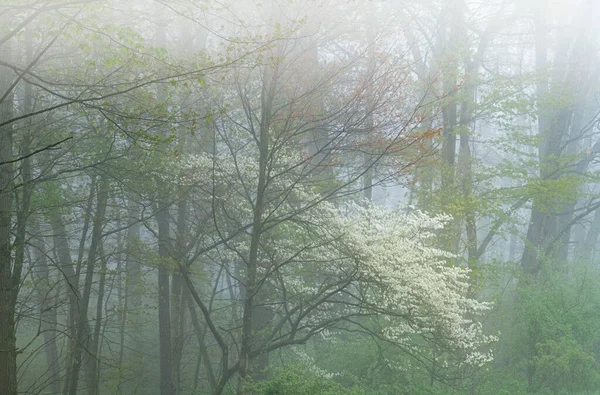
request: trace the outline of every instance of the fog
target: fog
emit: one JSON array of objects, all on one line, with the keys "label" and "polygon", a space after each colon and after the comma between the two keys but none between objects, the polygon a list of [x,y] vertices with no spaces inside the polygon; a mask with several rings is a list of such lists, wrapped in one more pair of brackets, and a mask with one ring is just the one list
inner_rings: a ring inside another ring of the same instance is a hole
[{"label": "fog", "polygon": [[600,394],[600,257],[596,250],[600,233],[600,2],[593,0],[50,0],[0,0],[0,394],[126,395],[241,394],[271,395],[354,394]]}]

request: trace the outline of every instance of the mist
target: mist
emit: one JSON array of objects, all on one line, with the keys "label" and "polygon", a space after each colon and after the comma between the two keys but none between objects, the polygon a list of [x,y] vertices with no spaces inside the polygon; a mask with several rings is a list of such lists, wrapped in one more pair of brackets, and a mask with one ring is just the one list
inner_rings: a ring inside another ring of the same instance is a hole
[{"label": "mist", "polygon": [[0,0],[0,394],[122,395],[245,394],[265,395],[470,394],[600,394],[600,180],[600,2],[591,0]]}]

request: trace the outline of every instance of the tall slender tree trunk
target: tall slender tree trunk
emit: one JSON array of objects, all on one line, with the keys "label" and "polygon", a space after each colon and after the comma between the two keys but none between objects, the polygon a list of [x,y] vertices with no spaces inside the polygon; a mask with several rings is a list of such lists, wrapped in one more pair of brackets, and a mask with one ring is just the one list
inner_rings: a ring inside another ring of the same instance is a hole
[{"label": "tall slender tree trunk", "polygon": [[[16,358],[18,351],[16,347],[15,318],[16,306],[21,280],[26,240],[26,227],[30,211],[30,202],[33,189],[30,153],[31,136],[28,132],[24,137],[19,154],[26,159],[21,160],[20,172],[22,185],[17,191],[13,190],[15,170],[11,162],[13,158],[13,128],[10,124],[0,127],[0,164],[0,182],[0,394],[13,395],[17,390],[17,381]],[[0,104],[0,123],[11,119],[13,115],[14,95],[12,91]],[[4,95],[10,88],[12,84],[12,71],[0,65],[0,95]],[[6,43],[0,47],[0,59],[10,59],[10,45]],[[16,218],[16,230],[13,241],[12,224]],[[19,205],[13,204],[13,197],[18,194]]]},{"label": "tall slender tree trunk", "polygon": [[173,381],[173,365],[170,308],[170,275],[167,263],[170,257],[169,244],[170,233],[169,218],[169,211],[168,206],[165,201],[161,199],[158,204],[158,210],[156,217],[158,224],[159,252],[159,256],[161,260],[158,272],[158,282],[159,334],[160,370],[160,387],[161,395],[170,395],[175,393],[175,389]]},{"label": "tall slender tree trunk", "polygon": [[99,251],[99,258],[101,263],[96,304],[96,310],[94,328],[88,350],[87,350],[91,356],[90,361],[87,367],[88,375],[88,395],[97,395],[99,391],[99,349],[101,330],[102,326],[103,306],[105,290],[107,264],[102,245],[101,242],[98,247]]},{"label": "tall slender tree trunk", "polygon": [[[217,381],[212,366],[205,340],[206,328],[201,325],[195,308],[192,303],[188,302],[187,305],[190,315],[191,322],[193,326],[199,346],[198,355],[198,359],[203,361],[208,378],[208,380],[213,390],[217,389]],[[198,375],[197,373],[194,379],[194,389],[197,387]],[[185,297],[189,299],[189,290],[186,286],[184,292],[187,296]]]},{"label": "tall slender tree trunk", "polygon": [[42,229],[38,225],[38,237],[32,239],[32,250],[35,261],[34,271],[36,275],[36,287],[40,308],[40,318],[41,322],[40,326],[43,333],[44,343],[44,349],[46,356],[48,389],[57,395],[60,391],[58,347],[56,341],[57,331],[57,299],[52,293],[50,270],[47,259],[47,252],[45,243],[42,238]]},{"label": "tall slender tree trunk", "polygon": [[[62,218],[58,210],[53,210],[51,214],[51,222],[53,230],[53,242],[55,247],[58,251],[61,269],[64,276],[69,293],[69,315],[67,321],[67,328],[69,336],[66,359],[65,363],[66,371],[63,387],[63,395],[68,395],[73,391],[77,391],[77,383],[79,376],[79,372],[74,370],[80,370],[80,364],[75,362],[76,355],[80,352],[81,345],[78,340],[78,332],[81,325],[85,325],[82,320],[87,321],[87,317],[83,317],[80,313],[80,303],[82,300],[80,289],[80,274],[83,261],[84,250],[93,206],[94,198],[96,195],[96,183],[97,177],[94,173],[91,178],[90,183],[90,191],[87,200],[83,226],[79,245],[77,261],[75,265],[73,263],[65,226]],[[71,389],[74,384],[75,388]]]},{"label": "tall slender tree trunk", "polygon": [[[570,138],[578,139],[580,133],[579,120],[574,120],[576,91],[579,90],[579,80],[582,76],[581,70],[577,70],[577,64],[568,60],[582,56],[577,50],[587,38],[587,29],[581,28],[577,37],[563,32],[556,41],[555,58],[550,78],[540,78],[536,90],[538,100],[542,103],[547,100],[548,95],[566,98],[567,102],[553,109],[541,104],[538,115],[538,130],[540,137],[539,152],[540,176],[542,180],[558,179],[563,171],[560,157],[573,148],[571,144],[565,142]],[[571,214],[557,211],[551,213],[542,201],[543,197],[533,201],[526,241],[521,263],[524,274],[534,274],[540,271],[542,258],[550,256],[549,252],[558,252],[554,257],[566,259],[568,255],[568,247],[570,239]],[[547,75],[548,50],[546,17],[543,12],[536,13],[535,40],[536,70]],[[593,2],[579,4],[577,21],[585,21],[585,15],[590,11],[589,7],[594,7]],[[563,204],[562,210],[571,211],[574,205]],[[540,2],[540,12],[546,8]],[[561,239],[563,243],[554,243]]]},{"label": "tall slender tree trunk", "polygon": [[[540,210],[539,205],[534,201],[531,212],[521,263],[522,269],[524,273],[529,275],[534,274],[539,270],[538,261],[538,255],[542,240],[542,232],[547,220],[547,215]],[[536,14],[535,27],[535,46],[536,70],[541,73],[546,71],[548,58],[546,14]],[[542,109],[538,117],[538,133],[542,135],[549,132],[551,119],[548,111]],[[544,78],[540,78],[536,88],[536,93],[539,99],[545,98],[548,93],[548,81]],[[543,142],[546,139],[540,138],[541,142],[538,148],[540,165],[545,162],[545,146]],[[539,176],[543,178],[544,174],[542,169]]]},{"label": "tall slender tree trunk", "polygon": [[[140,213],[139,204],[130,199],[127,209],[128,215],[127,234],[125,242],[126,247],[125,268],[126,272],[125,291],[126,302],[135,308],[139,308],[142,304],[143,282],[140,261],[136,258],[140,235],[140,224],[139,219]],[[133,328],[133,332],[132,336],[136,349],[141,349],[141,344],[140,333],[142,329],[142,323],[139,314],[134,314],[131,318]]]},{"label": "tall slender tree trunk", "polygon": [[[449,34],[445,44],[445,59],[448,63],[442,75],[444,92],[447,97],[447,102],[442,112],[443,121],[441,159],[442,165],[441,183],[442,201],[442,210],[446,211],[448,206],[452,203],[456,177],[456,159],[458,115],[458,107],[456,97],[460,58],[457,54],[461,49],[462,39],[464,5],[462,0],[450,0],[449,4],[448,15],[450,22],[448,26]],[[457,218],[449,221],[442,234],[442,242],[447,250],[458,253],[461,220]],[[442,15],[441,18],[448,18]]]},{"label": "tall slender tree trunk", "polygon": [[[142,296],[143,290],[140,265],[135,256],[140,234],[139,211],[137,203],[132,200],[127,200],[127,231],[124,241],[118,234],[118,244],[123,252],[117,255],[117,274],[119,278],[119,284],[117,294],[120,312],[119,317],[119,346],[117,364],[120,375],[116,393],[122,394],[124,372],[123,364],[126,348],[138,351],[143,350],[143,345],[141,341],[142,323],[139,312],[130,311],[130,306],[134,309],[140,309],[142,305]],[[132,365],[133,374],[136,378],[137,383],[143,383],[143,359],[137,354],[131,354],[128,359]],[[127,338],[132,340],[133,345],[128,345]],[[127,322],[131,323],[129,328]],[[127,332],[128,328],[132,330]]]},{"label": "tall slender tree trunk", "polygon": [[[157,180],[159,190],[157,208],[155,215],[158,226],[158,249],[160,261],[158,272],[158,313],[159,317],[160,391],[161,395],[172,395],[176,393],[173,377],[173,362],[172,333],[170,307],[171,303],[170,280],[170,272],[168,266],[168,261],[171,257],[170,240],[170,217],[168,199],[168,192],[161,181]],[[157,15],[156,40],[156,45],[160,48],[164,47],[166,40],[165,22],[160,14],[160,9],[157,5],[156,11]],[[157,95],[158,101],[164,104],[166,97],[165,88],[159,85]],[[162,137],[167,137],[164,133]],[[168,148],[165,143],[164,148]]]},{"label": "tall slender tree trunk", "polygon": [[[172,276],[171,310],[172,332],[173,338],[172,342],[173,352],[173,374],[175,389],[178,394],[181,390],[181,361],[183,356],[184,342],[184,334],[186,310],[185,306],[186,302],[183,291],[184,287],[182,275],[177,270]],[[186,235],[187,229],[186,220],[188,213],[188,206],[185,200],[185,191],[181,190],[179,198],[177,224],[177,258],[180,263],[179,267],[185,267],[185,257],[184,253],[186,245]]]},{"label": "tall slender tree trunk", "polygon": [[108,190],[109,184],[106,176],[101,176],[97,198],[97,205],[93,223],[91,244],[89,249],[82,295],[78,307],[78,319],[77,334],[73,357],[72,365],[68,382],[68,395],[77,395],[80,370],[84,364],[84,359],[97,357],[87,353],[90,337],[90,331],[88,319],[88,312],[95,266],[102,234],[102,230],[108,198]]},{"label": "tall slender tree trunk", "polygon": [[449,10],[450,17],[449,36],[446,42],[446,51],[448,64],[443,75],[443,86],[445,94],[448,96],[448,101],[443,110],[443,128],[442,135],[443,139],[442,150],[442,158],[444,167],[441,179],[441,188],[446,192],[453,187],[455,179],[456,145],[456,128],[458,120],[458,114],[456,97],[456,92],[458,76],[459,57],[456,52],[460,50],[461,39],[463,12],[463,0],[451,0],[451,6]]},{"label": "tall slender tree trunk", "polygon": [[[239,358],[239,378],[237,388],[237,394],[243,394],[247,376],[252,371],[260,371],[268,365],[268,353],[261,353],[255,365],[251,359],[251,352],[253,348],[260,349],[262,341],[257,334],[272,318],[272,312],[268,310],[264,304],[265,299],[261,298],[257,274],[259,262],[259,247],[262,233],[263,217],[266,202],[267,168],[269,153],[269,132],[272,107],[278,79],[278,66],[272,67],[266,65],[264,69],[264,73],[261,102],[260,126],[257,138],[259,153],[258,185],[256,191],[256,199],[253,209],[253,225],[245,276],[245,296],[242,320],[242,335]],[[267,285],[266,282],[261,286],[263,293]]]},{"label": "tall slender tree trunk", "polygon": [[[17,353],[15,327],[15,305],[13,301],[13,284],[12,280],[13,268],[11,238],[13,211],[13,201],[12,196],[13,164],[7,162],[13,160],[13,128],[11,124],[0,127],[0,163],[5,162],[0,168],[0,394],[13,395],[17,393],[17,376],[16,357]],[[13,115],[13,94],[11,93],[0,104],[0,123],[10,120]],[[12,83],[12,72],[7,68],[0,65],[0,96],[4,94],[10,87]],[[10,43],[4,43],[0,48],[0,59],[10,59]]]},{"label": "tall slender tree trunk", "polygon": [[66,380],[63,388],[68,388],[69,369],[72,365],[72,359],[74,348],[74,342],[76,338],[76,334],[77,308],[79,296],[79,289],[78,278],[76,275],[66,234],[66,229],[61,216],[58,210],[53,210],[50,214],[50,222],[52,229],[53,246],[58,257],[60,273],[65,282],[68,296],[68,315],[66,321],[66,330],[69,337],[65,365],[67,368]]},{"label": "tall slender tree trunk", "polygon": [[[568,157],[575,157],[581,153],[579,148],[584,140],[584,126],[586,114],[586,103],[590,94],[590,90],[593,85],[593,77],[588,69],[581,62],[576,60],[568,65],[568,70],[563,89],[567,92],[565,96],[573,100],[569,110],[570,117],[564,116],[563,127],[568,136],[565,152]],[[573,199],[564,204],[558,219],[558,231],[561,232],[558,248],[558,260],[562,266],[568,261],[571,247],[571,237],[574,214],[578,199]],[[595,56],[595,51],[590,51],[590,46],[593,50],[597,45],[589,45],[596,40],[590,40],[590,31],[591,27],[584,23],[586,17],[579,15],[582,21],[573,45],[571,59],[582,59]],[[589,157],[580,161],[575,171],[581,176],[588,170],[590,162]],[[595,14],[592,6],[589,14]]]}]

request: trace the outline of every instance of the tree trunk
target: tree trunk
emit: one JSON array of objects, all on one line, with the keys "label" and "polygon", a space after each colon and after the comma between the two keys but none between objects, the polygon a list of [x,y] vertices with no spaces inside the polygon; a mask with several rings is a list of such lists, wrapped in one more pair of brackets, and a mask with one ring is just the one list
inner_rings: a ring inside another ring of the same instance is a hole
[{"label": "tree trunk", "polygon": [[65,226],[59,211],[56,209],[51,212],[51,223],[53,230],[53,242],[58,254],[61,269],[69,292],[69,315],[67,321],[67,327],[69,339],[68,341],[66,361],[65,360],[66,372],[63,387],[63,395],[69,395],[74,378],[78,380],[78,373],[73,372],[81,366],[75,363],[75,356],[79,351],[80,346],[78,342],[78,330],[80,326],[83,318],[80,313],[79,308],[81,299],[80,286],[80,273],[83,260],[84,249],[90,222],[94,198],[96,194],[96,174],[91,177],[90,184],[90,190],[86,204],[86,210],[84,216],[84,221],[79,246],[77,264],[73,264]]},{"label": "tree trunk", "polygon": [[[30,211],[30,205],[31,195],[33,190],[30,152],[31,137],[28,132],[24,137],[20,154],[24,158],[21,162],[22,166],[20,170],[22,185],[15,193],[13,189],[15,172],[12,163],[5,163],[13,160],[13,128],[11,124],[0,127],[0,164],[0,183],[0,394],[14,394],[17,390],[17,383],[16,356],[18,351],[16,347],[15,317],[17,298],[20,289],[26,239],[26,226]],[[0,104],[0,123],[13,117],[14,95],[12,91]],[[0,66],[0,96],[4,94],[12,86],[12,72],[6,68]],[[10,59],[9,43],[0,48],[0,59]],[[13,196],[17,195],[20,190],[20,206],[13,206]],[[16,232],[12,242],[12,217],[16,217]],[[16,216],[14,212],[16,207]]]},{"label": "tree trunk", "polygon": [[[183,356],[185,317],[186,313],[185,308],[186,299],[183,292],[183,279],[177,270],[172,276],[171,305],[171,326],[173,338],[172,340],[173,354],[173,376],[176,393],[179,393],[181,389],[181,361]],[[188,213],[188,207],[185,201],[185,191],[180,191],[180,200],[178,206],[177,231],[177,258],[180,263],[180,267],[184,267],[185,259],[184,253],[186,242],[186,233],[187,231],[186,220]]]},{"label": "tree trunk", "polygon": [[69,370],[72,365],[73,352],[75,347],[74,343],[76,338],[77,308],[79,297],[79,291],[78,276],[76,275],[66,234],[66,229],[61,216],[58,210],[53,210],[50,214],[50,221],[52,229],[53,247],[57,253],[59,266],[61,275],[65,281],[68,292],[68,315],[66,324],[68,337],[67,355],[65,365],[67,368],[66,380],[64,386],[65,390],[68,388]]},{"label": "tree trunk", "polygon": [[[125,295],[127,303],[137,308],[142,305],[143,281],[140,263],[136,256],[140,235],[140,225],[139,218],[140,214],[139,205],[135,202],[130,200],[127,207],[128,213],[127,235],[125,240],[126,248],[125,268],[126,270]],[[133,338],[136,350],[141,350],[141,342],[140,335],[142,328],[142,323],[138,313],[131,318],[133,329],[132,338]]]},{"label": "tree trunk", "polygon": [[[268,353],[262,353],[258,363],[253,365],[250,356],[252,348],[261,349],[261,339],[256,336],[256,330],[267,324],[273,314],[260,301],[264,301],[260,294],[261,289],[256,288],[260,285],[257,279],[257,274],[259,262],[259,248],[262,231],[264,209],[266,202],[267,169],[269,154],[269,134],[272,106],[277,85],[278,73],[277,67],[265,66],[261,99],[260,129],[257,138],[259,153],[258,183],[256,193],[256,200],[253,210],[253,224],[245,277],[245,296],[242,320],[242,335],[239,358],[239,378],[237,388],[237,393],[242,395],[246,381],[246,376],[252,371],[262,371],[268,364]],[[266,281],[261,288],[264,293]]]},{"label": "tree trunk", "polygon": [[442,161],[444,166],[441,179],[441,187],[444,193],[448,193],[454,184],[455,178],[455,171],[454,167],[456,159],[456,128],[458,120],[457,109],[457,103],[455,97],[455,91],[457,88],[457,81],[459,65],[459,57],[455,55],[460,49],[463,24],[463,0],[451,0],[451,8],[449,11],[451,20],[450,27],[450,32],[447,42],[446,51],[448,64],[444,73],[443,80],[444,93],[448,96],[448,102],[443,110],[443,128]]},{"label": "tree trunk", "polygon": [[[532,275],[538,272],[539,268],[538,256],[540,248],[542,244],[542,232],[548,219],[546,214],[540,210],[538,202],[534,201],[531,211],[531,215],[527,232],[521,263],[522,269],[525,274]],[[546,15],[542,13],[536,15],[535,26],[535,51],[536,71],[541,72],[546,71],[548,58]],[[542,135],[549,132],[551,121],[551,114],[543,109],[541,109],[538,115],[538,133]],[[548,81],[541,77],[536,88],[536,93],[539,100],[546,97],[548,93]],[[538,149],[539,153],[539,160],[541,165],[544,163],[546,154],[546,147],[544,143],[545,138],[541,138]],[[544,177],[546,171],[540,170],[540,178]]]},{"label": "tree trunk", "polygon": [[[108,197],[108,190],[109,184],[106,176],[101,176],[98,194],[97,195],[97,206],[93,222],[91,246],[89,250],[83,290],[79,305],[77,334],[71,370],[67,390],[69,395],[77,395],[80,370],[84,364],[84,350],[88,350],[90,337],[90,331],[88,319],[88,311],[94,272],[94,267],[97,257],[102,234],[102,230]],[[95,358],[95,355],[88,355],[85,353],[86,358]]]},{"label": "tree trunk", "polygon": [[169,216],[168,207],[166,203],[161,200],[158,205],[158,212],[156,216],[158,224],[159,252],[159,256],[161,260],[158,271],[159,333],[160,369],[160,387],[161,395],[170,395],[175,393],[175,390],[172,377],[173,369],[173,364],[171,334],[170,303],[170,277],[169,270],[167,266],[170,256],[168,244],[170,235]]},{"label": "tree trunk", "polygon": [[[201,326],[197,313],[193,304],[188,302],[187,305],[189,311],[192,324],[194,328],[198,343],[199,347],[199,361],[200,357],[204,362],[204,364],[207,374],[209,383],[211,384],[211,387],[214,391],[217,387],[217,383],[213,369],[211,363],[205,341],[206,328]],[[184,293],[189,296],[189,290],[186,286]],[[196,376],[194,380],[195,384],[194,387],[198,386],[197,385],[197,381],[198,377]]]},{"label": "tree trunk", "polygon": [[43,334],[47,366],[47,381],[49,384],[48,389],[54,393],[59,393],[60,391],[58,350],[56,342],[57,311],[57,302],[56,297],[52,295],[53,291],[50,282],[50,268],[47,261],[47,254],[46,247],[42,235],[41,227],[38,227],[38,236],[32,240],[33,248],[32,248],[35,259],[34,271],[36,275],[36,287],[40,308],[40,318],[41,322],[40,326]]},{"label": "tree trunk", "polygon": [[[0,166],[0,394],[13,395],[17,393],[16,343],[15,324],[15,306],[13,302],[13,289],[11,273],[12,266],[11,245],[11,235],[13,211],[12,189],[13,167],[12,163],[6,163]],[[0,127],[0,163],[9,161],[13,159],[13,128],[10,124]],[[12,92],[0,105],[0,123],[10,120],[13,115],[13,97]],[[0,96],[4,94],[10,87],[12,83],[12,72],[7,68],[0,65]],[[9,43],[4,43],[0,48],[0,59],[10,60]]]},{"label": "tree trunk", "polygon": [[[459,57],[455,55],[461,49],[463,24],[463,0],[452,0],[448,12],[450,17],[449,34],[445,50],[447,64],[443,73],[443,90],[448,99],[442,112],[443,118],[442,143],[441,155],[442,161],[441,177],[442,211],[447,211],[447,207],[452,204],[455,187],[456,177],[456,137],[458,122],[458,113],[456,95],[459,67]],[[444,248],[454,253],[458,253],[460,238],[460,227],[461,221],[458,217],[448,222],[441,236]]]},{"label": "tree trunk", "polygon": [[[6,272],[0,272],[0,393],[8,395],[17,395],[16,358],[17,353],[16,344],[14,315],[15,311],[11,304],[12,288],[10,278]],[[0,250],[0,259],[4,260],[6,257]]]},{"label": "tree trunk", "polygon": [[[538,126],[540,138],[539,152],[540,176],[542,180],[561,178],[564,167],[559,158],[566,152],[573,151],[574,144],[564,143],[569,139],[577,140],[581,133],[578,119],[573,121],[574,111],[581,112],[574,106],[576,95],[580,89],[582,74],[576,62],[569,62],[569,59],[581,57],[582,53],[576,53],[584,48],[583,43],[586,39],[587,32],[583,27],[576,38],[564,32],[557,40],[551,79],[551,84],[546,80],[541,78],[537,86],[537,96],[539,101],[547,100],[547,96],[566,98],[567,102],[558,108],[541,107],[538,116]],[[523,271],[528,274],[535,274],[541,269],[541,258],[550,257],[550,252],[556,252],[556,260],[567,259],[572,215],[573,204],[563,204],[562,212],[551,212],[538,199],[534,199],[525,247],[521,262]],[[546,16],[540,12],[536,17],[535,45],[536,49],[536,69],[542,73],[547,67],[548,55]],[[582,4],[578,12],[578,19],[584,22],[587,8],[592,4]],[[554,243],[560,238],[562,243]]]},{"label": "tree trunk", "polygon": [[88,369],[88,395],[97,395],[99,391],[99,367],[98,363],[99,359],[99,347],[102,324],[103,303],[104,299],[106,276],[107,264],[102,245],[101,242],[99,246],[98,246],[101,264],[100,271],[100,277],[98,287],[94,328],[88,351],[91,356],[87,369]]},{"label": "tree trunk", "polygon": [[[168,262],[171,257],[171,252],[169,247],[170,239],[170,217],[169,212],[168,197],[166,189],[161,181],[157,180],[159,190],[158,197],[157,211],[155,214],[158,225],[158,245],[160,261],[158,272],[158,299],[159,333],[160,371],[160,391],[161,395],[171,395],[175,394],[175,387],[173,381],[173,364],[172,333],[170,311],[170,273],[167,266]],[[158,47],[164,47],[166,40],[165,22],[159,13],[160,9],[157,6],[156,10],[157,14],[156,43]],[[166,97],[166,90],[159,84],[157,95],[159,102],[164,102]],[[165,137],[164,132],[162,137]]]}]

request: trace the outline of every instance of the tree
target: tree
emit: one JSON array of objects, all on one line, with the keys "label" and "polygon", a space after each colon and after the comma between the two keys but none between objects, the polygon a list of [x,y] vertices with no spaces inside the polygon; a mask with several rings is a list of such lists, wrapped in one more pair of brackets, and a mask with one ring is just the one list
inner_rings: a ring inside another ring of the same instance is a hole
[{"label": "tree", "polygon": [[[239,373],[237,392],[243,392],[247,376],[258,377],[267,364],[269,353],[280,348],[306,342],[319,333],[332,328],[370,327],[365,321],[378,314],[406,320],[399,329],[392,326],[382,338],[399,345],[406,340],[403,336],[422,336],[431,340],[435,332],[421,332],[429,319],[436,321],[437,333],[454,340],[439,346],[459,353],[461,336],[481,338],[471,345],[476,349],[460,352],[479,363],[476,348],[487,340],[475,326],[465,332],[457,328],[463,323],[452,319],[485,307],[463,297],[463,269],[446,268],[443,260],[433,260],[434,256],[448,256],[438,250],[407,250],[410,238],[404,231],[416,237],[431,235],[421,228],[391,230],[403,219],[388,213],[364,212],[356,225],[346,222],[330,200],[335,196],[351,195],[362,190],[361,178],[367,170],[360,152],[363,147],[356,133],[368,122],[381,133],[381,145],[373,150],[367,168],[382,162],[393,153],[398,156],[425,137],[420,133],[412,133],[414,109],[404,119],[399,115],[400,107],[391,101],[404,81],[405,69],[392,58],[389,69],[382,67],[377,74],[365,76],[348,66],[325,67],[325,73],[295,77],[307,54],[300,39],[292,40],[292,36],[275,37],[268,63],[246,63],[244,68],[230,72],[224,80],[232,81],[232,90],[224,89],[226,111],[210,119],[214,132],[214,153],[207,155],[177,155],[176,167],[162,180],[174,182],[172,190],[183,187],[192,188],[197,222],[205,224],[200,241],[179,266],[195,303],[201,310],[211,336],[218,346],[218,375],[213,382],[213,393],[221,393],[234,374]],[[406,295],[425,291],[405,289],[414,281],[407,279],[394,289],[393,282],[381,283],[382,278],[393,277],[418,261],[431,263],[430,281],[439,285],[453,278],[459,282],[447,289],[458,299],[448,302],[449,311],[435,311],[435,302],[422,306],[402,306],[398,311],[369,298],[384,291]],[[388,228],[390,238],[397,238],[400,245],[389,250],[407,259],[399,262],[393,274],[383,272],[385,264],[371,260],[378,254],[357,241],[370,236],[374,245],[391,244],[382,234],[360,234],[360,228],[370,229],[370,220],[378,233]],[[195,268],[197,260],[215,263],[213,287],[204,295],[193,279],[210,268]],[[226,277],[238,294],[228,301],[222,297],[221,276]],[[231,314],[240,321],[222,322],[223,307],[240,312]],[[349,57],[346,64],[361,62],[361,58]],[[390,214],[395,221],[377,223]],[[319,145],[310,139],[319,130]],[[427,220],[416,215],[411,221]],[[210,219],[210,229],[206,223],[207,213]]]}]

